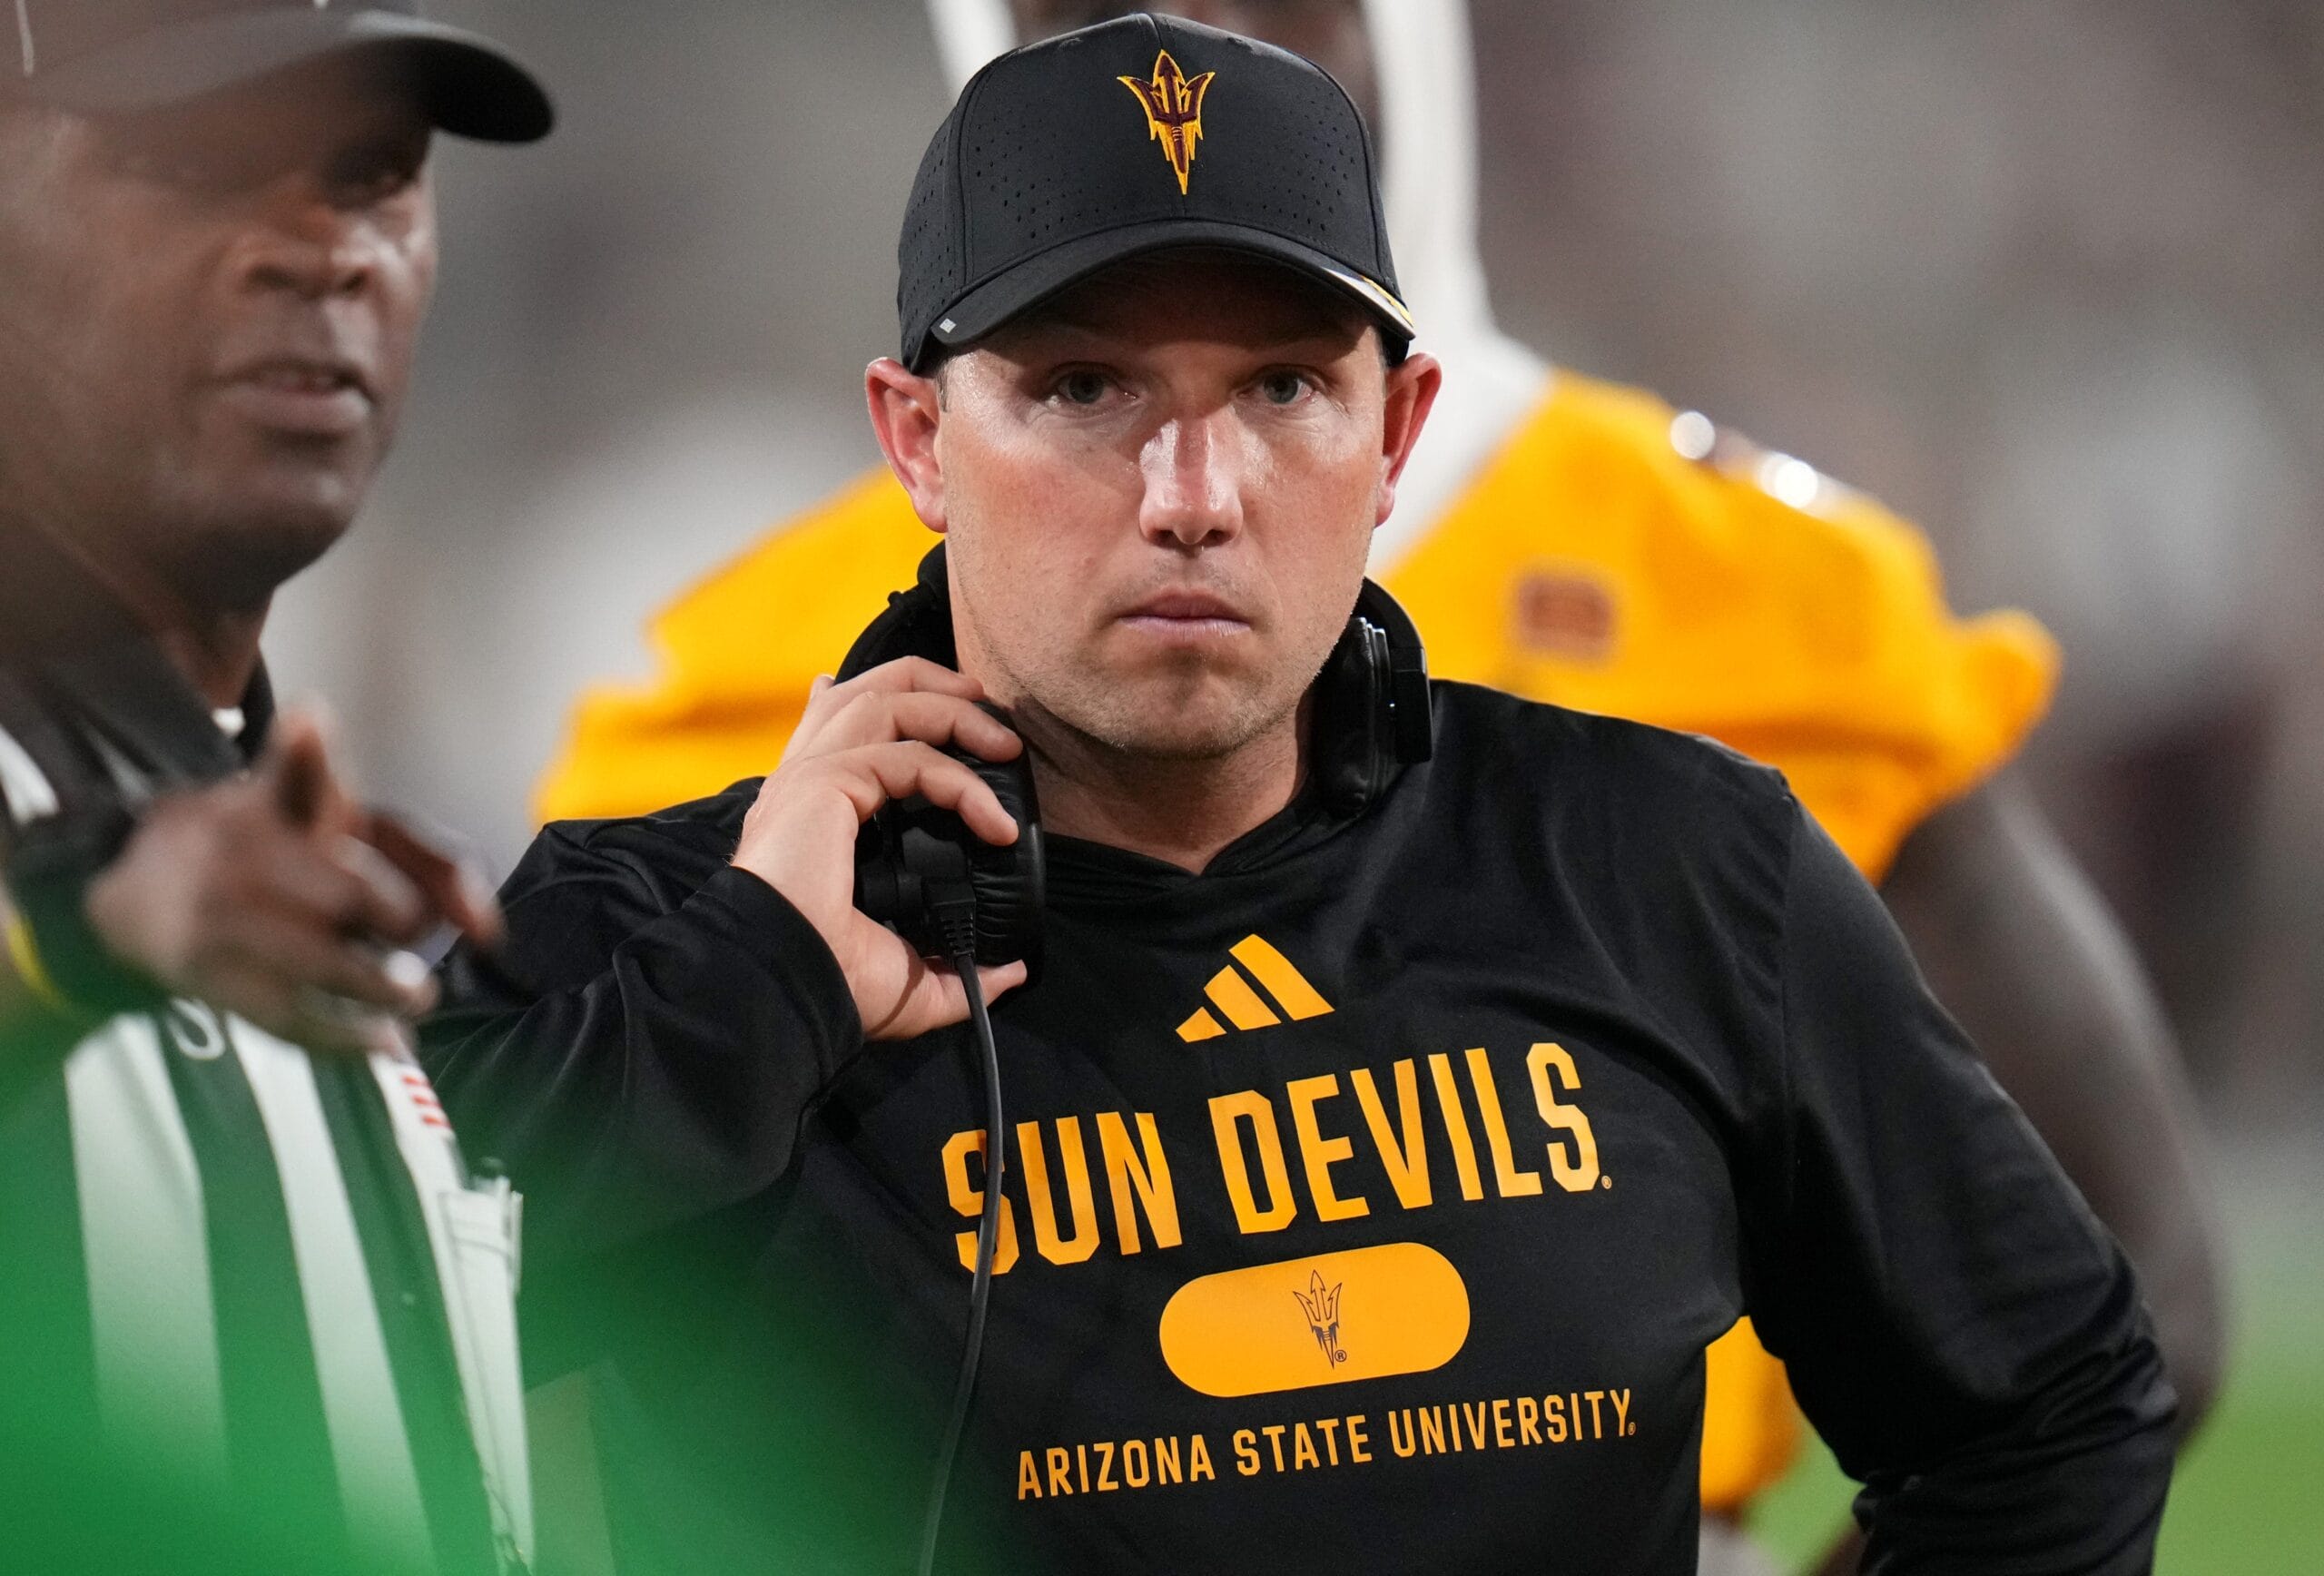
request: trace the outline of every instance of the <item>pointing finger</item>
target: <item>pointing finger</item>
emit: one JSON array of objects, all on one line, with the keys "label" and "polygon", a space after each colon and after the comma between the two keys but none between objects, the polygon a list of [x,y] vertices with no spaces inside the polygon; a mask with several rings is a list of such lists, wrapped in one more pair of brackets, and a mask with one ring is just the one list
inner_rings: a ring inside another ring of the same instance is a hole
[{"label": "pointing finger", "polygon": [[286,716],[279,723],[260,765],[260,775],[269,784],[277,810],[294,825],[307,827],[315,824],[329,797],[330,772],[321,727],[313,715],[300,711]]},{"label": "pointing finger", "polygon": [[419,890],[434,913],[452,924],[466,940],[481,946],[496,946],[503,932],[503,921],[496,894],[472,869],[426,840],[395,815],[375,813],[369,816],[363,840]]}]

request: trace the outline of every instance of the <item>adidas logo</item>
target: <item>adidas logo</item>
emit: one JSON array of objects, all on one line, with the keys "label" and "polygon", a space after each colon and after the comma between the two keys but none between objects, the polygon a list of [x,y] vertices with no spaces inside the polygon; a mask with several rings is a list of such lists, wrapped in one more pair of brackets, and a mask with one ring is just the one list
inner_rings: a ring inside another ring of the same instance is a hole
[{"label": "adidas logo", "polygon": [[1334,1010],[1281,952],[1255,933],[1230,948],[1231,963],[1219,970],[1203,988],[1210,1006],[1198,1010],[1177,1029],[1178,1038],[1191,1044],[1220,1036],[1227,1032],[1210,1009],[1214,1008],[1238,1031],[1278,1025],[1285,1016],[1297,1021],[1331,1013]]}]

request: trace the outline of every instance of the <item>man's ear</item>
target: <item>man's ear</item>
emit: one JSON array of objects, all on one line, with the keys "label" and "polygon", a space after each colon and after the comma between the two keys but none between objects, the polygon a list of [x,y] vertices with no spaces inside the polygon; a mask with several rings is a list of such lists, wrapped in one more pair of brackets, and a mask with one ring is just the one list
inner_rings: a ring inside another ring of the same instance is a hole
[{"label": "man's ear", "polygon": [[1420,437],[1443,382],[1441,364],[1426,353],[1414,352],[1388,371],[1384,413],[1383,458],[1384,470],[1374,526],[1384,523],[1393,512],[1397,484]]},{"label": "man's ear", "polygon": [[891,469],[908,494],[921,521],[940,535],[948,529],[941,468],[935,444],[941,418],[941,394],[935,379],[914,374],[894,359],[883,357],[868,365],[865,380],[868,411],[876,439]]}]

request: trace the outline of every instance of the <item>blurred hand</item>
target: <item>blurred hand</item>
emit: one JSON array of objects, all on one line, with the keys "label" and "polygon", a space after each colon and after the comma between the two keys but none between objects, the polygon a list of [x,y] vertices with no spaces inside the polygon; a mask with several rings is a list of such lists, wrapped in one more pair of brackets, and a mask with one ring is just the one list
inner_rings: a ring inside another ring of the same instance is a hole
[{"label": "blurred hand", "polygon": [[[984,694],[976,681],[924,659],[904,657],[841,684],[820,678],[779,765],[766,779],[747,818],[732,863],[772,885],[812,924],[833,952],[849,983],[868,1039],[908,1039],[967,1019],[963,984],[950,970],[930,963],[891,931],[854,907],[854,851],[859,829],[886,801],[916,795],[960,815],[974,834],[997,846],[1013,844],[1019,830],[989,786],[967,766],[937,747],[952,744],[992,762],[1012,759],[1024,748],[1015,734],[974,704]],[[988,1000],[1023,982],[1026,967],[1021,962],[979,970]]]},{"label": "blurred hand", "polygon": [[93,927],[116,957],[174,994],[204,1001],[317,1052],[353,1055],[394,1048],[398,1025],[431,1009],[437,991],[423,960],[408,949],[446,922],[479,945],[497,944],[501,924],[496,899],[466,869],[395,819],[359,805],[333,771],[321,729],[313,717],[292,714],[281,720],[266,750],[250,775],[212,787],[163,796],[150,806],[120,857],[89,886],[85,907]]}]

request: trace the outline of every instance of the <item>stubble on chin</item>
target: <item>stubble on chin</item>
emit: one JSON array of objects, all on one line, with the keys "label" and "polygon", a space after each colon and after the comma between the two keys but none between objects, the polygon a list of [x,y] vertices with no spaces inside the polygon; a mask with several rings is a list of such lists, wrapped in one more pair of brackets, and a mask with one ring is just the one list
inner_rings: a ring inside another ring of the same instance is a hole
[{"label": "stubble on chin", "polygon": [[1088,743],[1125,762],[1183,766],[1231,759],[1294,718],[1305,685],[1278,695],[1272,685],[1254,688],[1199,670],[1128,677],[1108,675],[1093,663],[1069,670],[1058,683],[1027,690],[1039,708]]}]

